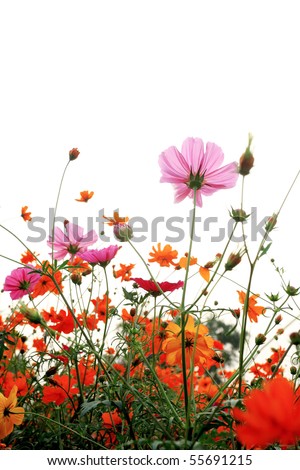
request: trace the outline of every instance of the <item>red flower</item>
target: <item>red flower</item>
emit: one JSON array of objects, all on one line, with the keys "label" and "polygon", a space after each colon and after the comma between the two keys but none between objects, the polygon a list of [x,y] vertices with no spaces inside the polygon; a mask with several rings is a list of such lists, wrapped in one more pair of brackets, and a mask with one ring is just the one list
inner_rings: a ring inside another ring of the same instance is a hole
[{"label": "red flower", "polygon": [[300,439],[300,397],[299,390],[294,394],[293,387],[293,383],[282,377],[277,377],[265,382],[261,390],[257,389],[252,390],[244,400],[245,412],[237,408],[233,409],[233,416],[238,422],[236,429],[237,438],[247,449],[256,448],[264,449],[273,444],[278,444],[283,447],[290,446],[295,446]]},{"label": "red flower", "polygon": [[[150,280],[145,280],[141,278],[131,278],[131,280],[138,284],[138,286],[142,288],[151,294],[151,295],[156,296],[160,295],[161,293],[159,289],[156,285],[154,281]],[[181,287],[184,285],[183,281],[179,281],[176,283],[170,283],[166,281],[166,282],[157,283],[160,288],[162,292],[168,292],[166,291],[172,292],[177,289]]]},{"label": "red flower", "polygon": [[71,397],[79,392],[78,388],[75,388],[76,380],[73,378],[71,378],[67,375],[60,376],[56,374],[48,381],[52,384],[48,386],[44,386],[43,391],[43,395],[42,402],[46,404],[55,401],[56,405],[60,405],[67,399],[71,396]]},{"label": "red flower", "polygon": [[36,261],[36,257],[39,256],[39,255],[34,252],[32,252],[28,250],[26,250],[25,253],[22,254],[21,257],[20,261],[24,264],[29,264]]},{"label": "red flower", "polygon": [[[51,329],[52,329],[58,332],[67,334],[72,333],[75,327],[75,323],[72,314],[68,310],[68,313],[64,310],[61,309],[58,314],[55,312],[53,308],[51,308],[51,317],[48,313],[49,319],[55,324],[53,325],[49,325]],[[44,315],[48,312],[43,311],[43,315],[45,319],[46,321],[48,317]]]}]

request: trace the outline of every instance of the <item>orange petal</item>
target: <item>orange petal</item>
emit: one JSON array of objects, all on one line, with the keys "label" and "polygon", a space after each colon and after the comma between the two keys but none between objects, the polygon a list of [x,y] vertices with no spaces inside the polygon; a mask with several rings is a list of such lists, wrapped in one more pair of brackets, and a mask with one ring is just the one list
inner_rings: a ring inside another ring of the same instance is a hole
[{"label": "orange petal", "polygon": [[201,266],[200,267],[199,272],[203,279],[207,282],[209,282],[210,278],[210,273],[209,269],[205,268]]}]

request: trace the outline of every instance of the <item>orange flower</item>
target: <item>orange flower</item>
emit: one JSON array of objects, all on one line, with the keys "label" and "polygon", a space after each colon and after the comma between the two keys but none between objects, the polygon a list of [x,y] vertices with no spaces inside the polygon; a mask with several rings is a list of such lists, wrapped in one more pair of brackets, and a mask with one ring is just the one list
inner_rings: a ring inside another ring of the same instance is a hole
[{"label": "orange flower", "polygon": [[[207,336],[208,328],[201,324],[196,325],[192,316],[188,315],[186,324],[185,325],[185,349],[186,363],[187,367],[191,367],[193,358],[194,358],[194,364],[202,364],[215,355],[213,348],[214,344],[214,340],[209,336]],[[182,340],[181,332],[181,328],[176,322],[170,322],[166,329],[166,338],[162,344],[162,349],[166,354],[166,361],[169,365],[182,364],[181,338]]]},{"label": "orange flower", "polygon": [[[61,290],[63,290],[62,281],[62,273],[58,270],[54,275],[54,276],[56,283],[47,275],[42,275],[37,283],[34,288],[33,292],[30,294],[32,298],[35,298],[39,296],[43,295],[48,292],[55,294],[59,294],[59,291],[56,285],[57,284]],[[48,262],[44,263],[48,266],[48,270],[49,274],[52,274],[53,270],[50,266]]]},{"label": "orange flower", "polygon": [[[285,355],[285,350],[279,347],[279,348],[275,350],[273,348],[273,354],[264,362],[266,363],[256,363],[250,368],[250,372],[254,374],[256,378],[257,377],[260,377],[269,378],[273,375],[274,371],[274,367],[276,367],[281,358]],[[282,374],[284,369],[280,366],[277,370],[276,375],[278,374]]]},{"label": "orange flower", "polygon": [[[178,265],[180,268],[184,268],[185,270],[187,267],[188,255],[186,252],[185,256],[180,259]],[[197,258],[196,258],[192,256],[190,259],[189,266],[195,265],[197,262]]]},{"label": "orange flower", "polygon": [[[260,296],[258,295],[252,295],[249,297],[248,312],[248,316],[251,322],[258,322],[257,317],[260,315],[265,313],[265,308],[261,306],[256,306],[256,299]],[[237,291],[239,295],[239,300],[242,305],[243,303],[244,305],[246,296],[245,292],[241,291]]]},{"label": "orange flower", "polygon": [[18,389],[16,385],[14,385],[11,390],[9,395],[7,398],[0,392],[0,439],[3,439],[13,431],[14,425],[20,425],[24,418],[24,411],[25,411],[23,407],[16,407],[17,401],[17,391]]},{"label": "orange flower", "polygon": [[200,266],[199,271],[199,273],[203,279],[207,282],[209,282],[210,278],[210,273],[209,269],[204,267]]},{"label": "orange flower", "polygon": [[174,267],[177,264],[172,261],[178,256],[178,252],[176,250],[172,250],[172,249],[171,245],[167,244],[162,250],[161,247],[161,243],[158,243],[157,248],[157,250],[154,246],[152,247],[153,251],[149,254],[151,258],[147,260],[150,262],[156,262],[162,267],[169,267],[171,263]]},{"label": "orange flower", "polygon": [[85,190],[81,192],[80,193],[80,198],[75,200],[79,202],[85,202],[87,203],[89,199],[91,199],[93,197],[94,193],[93,191],[89,191]]},{"label": "orange flower", "polygon": [[32,263],[36,261],[36,257],[40,255],[32,251],[26,250],[21,256],[21,260],[20,258],[21,263],[27,264]]},{"label": "orange flower", "polygon": [[75,256],[72,261],[69,261],[67,266],[68,271],[72,273],[76,273],[76,274],[80,273],[85,276],[86,275],[90,274],[92,270],[90,264],[87,262],[83,260],[78,256]]},{"label": "orange flower", "polygon": [[114,226],[120,224],[125,224],[130,219],[127,217],[119,217],[119,215],[118,211],[114,211],[113,213],[113,217],[107,217],[103,215],[103,218],[106,219],[109,226]]},{"label": "orange flower", "polygon": [[21,210],[21,217],[22,217],[24,221],[30,221],[32,220],[31,216],[31,212],[27,212],[28,206],[23,206]]},{"label": "orange flower", "polygon": [[105,293],[103,297],[101,300],[98,296],[96,299],[92,299],[91,302],[93,303],[94,307],[94,311],[98,316],[98,320],[102,321],[105,323],[107,319],[107,316],[109,312],[109,310],[113,308],[114,307],[108,305],[111,301],[112,300],[108,298],[106,294]]},{"label": "orange flower", "polygon": [[261,390],[257,389],[252,390],[244,400],[245,411],[234,407],[233,413],[234,419],[238,421],[236,428],[237,439],[248,449],[255,448],[264,449],[273,444],[278,444],[283,447],[290,446],[295,446],[300,439],[300,396],[299,389],[295,394],[293,390],[293,383],[282,377],[277,377],[265,382]]},{"label": "orange flower", "polygon": [[131,279],[132,275],[132,270],[135,266],[135,264],[123,265],[125,264],[120,264],[120,269],[116,271],[115,271],[113,266],[113,274],[115,278],[117,278],[121,277],[121,281],[128,281]]}]

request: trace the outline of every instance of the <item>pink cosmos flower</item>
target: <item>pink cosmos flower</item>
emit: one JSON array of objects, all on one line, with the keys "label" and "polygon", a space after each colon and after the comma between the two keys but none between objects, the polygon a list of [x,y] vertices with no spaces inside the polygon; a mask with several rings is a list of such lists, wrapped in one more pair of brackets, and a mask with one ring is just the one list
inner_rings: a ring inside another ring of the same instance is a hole
[{"label": "pink cosmos flower", "polygon": [[16,300],[22,298],[24,295],[29,294],[33,291],[36,285],[40,278],[40,274],[32,272],[33,267],[21,267],[13,270],[10,275],[7,276],[5,280],[3,290],[10,292],[10,296],[12,300]]},{"label": "pink cosmos flower", "polygon": [[120,247],[116,245],[111,245],[111,246],[98,250],[97,249],[91,250],[86,251],[80,255],[81,259],[82,259],[88,262],[93,265],[99,264],[104,268],[108,265],[110,261],[114,258]]},{"label": "pink cosmos flower", "polygon": [[[139,287],[143,288],[145,290],[154,296],[160,295],[161,293],[160,291],[153,280],[145,280],[141,278],[131,278],[131,280],[137,283]],[[166,291],[172,292],[177,289],[181,287],[183,287],[184,283],[183,281],[179,281],[176,283],[172,283],[165,281],[166,282],[157,283],[160,288],[163,292],[168,292]]]},{"label": "pink cosmos flower", "polygon": [[232,162],[222,167],[219,166],[223,163],[224,155],[222,149],[214,143],[207,142],[205,151],[203,141],[199,138],[188,138],[183,142],[181,152],[174,146],[170,147],[159,155],[159,163],[162,173],[161,182],[168,182],[173,184],[175,188],[175,202],[179,202],[188,197],[193,198],[195,188],[197,190],[196,201],[197,206],[202,207],[202,195],[208,196],[220,189],[230,188],[235,186],[238,176],[238,166],[236,162]]},{"label": "pink cosmos flower", "polygon": [[67,221],[65,224],[65,233],[59,228],[55,226],[54,233],[54,242],[51,235],[47,243],[49,247],[53,248],[54,253],[53,254],[54,259],[59,260],[63,259],[65,256],[70,255],[71,261],[76,255],[80,253],[80,257],[83,252],[87,251],[87,247],[95,243],[98,238],[97,233],[93,230],[89,231],[85,236],[83,232],[83,228],[71,223]]}]

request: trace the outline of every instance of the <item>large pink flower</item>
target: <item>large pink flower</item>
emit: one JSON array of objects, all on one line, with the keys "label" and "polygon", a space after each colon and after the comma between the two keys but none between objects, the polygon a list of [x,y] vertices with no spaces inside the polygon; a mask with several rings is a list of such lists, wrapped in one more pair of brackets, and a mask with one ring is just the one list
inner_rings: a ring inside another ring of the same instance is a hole
[{"label": "large pink flower", "polygon": [[230,188],[235,186],[238,176],[237,163],[233,162],[222,167],[219,166],[223,163],[224,155],[222,149],[214,143],[207,143],[205,151],[203,141],[199,138],[188,138],[183,142],[181,152],[174,146],[170,147],[159,155],[159,163],[162,173],[161,182],[168,182],[174,184],[175,190],[175,202],[179,202],[188,197],[193,198],[194,191],[196,188],[196,205],[202,207],[202,195],[208,196],[220,189]]},{"label": "large pink flower", "polygon": [[80,255],[81,259],[82,259],[88,262],[93,265],[98,264],[100,264],[103,268],[107,266],[112,259],[114,258],[120,247],[116,245],[111,245],[111,246],[98,250],[97,249],[91,250],[86,251]]},{"label": "large pink flower", "polygon": [[63,259],[65,256],[70,255],[70,259],[73,259],[76,255],[80,253],[80,257],[83,252],[87,251],[88,246],[94,244],[98,239],[97,233],[93,230],[89,231],[85,236],[83,232],[83,228],[75,224],[69,222],[65,222],[65,233],[59,228],[55,226],[54,233],[54,240],[52,240],[52,236],[49,236],[49,240],[47,242],[48,246],[52,248],[53,246],[53,255],[54,259],[59,260]]},{"label": "large pink flower", "polygon": [[32,272],[34,268],[32,267],[21,267],[13,270],[6,278],[4,284],[3,291],[10,291],[10,296],[12,300],[16,300],[21,298],[25,295],[31,293],[34,289],[41,276],[37,273]]}]

